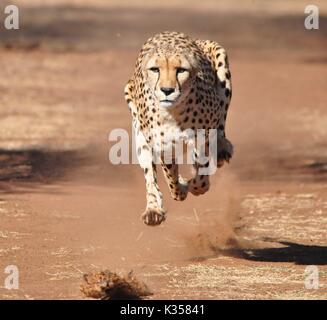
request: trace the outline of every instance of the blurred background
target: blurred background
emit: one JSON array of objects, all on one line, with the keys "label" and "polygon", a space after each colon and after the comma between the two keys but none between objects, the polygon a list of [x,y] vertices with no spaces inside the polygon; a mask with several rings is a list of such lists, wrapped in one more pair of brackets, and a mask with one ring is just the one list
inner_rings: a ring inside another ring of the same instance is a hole
[{"label": "blurred background", "polygon": [[[327,32],[326,23],[326,1],[316,1],[320,14],[320,30],[305,30],[304,25],[306,1],[270,1],[266,0],[226,1],[171,1],[67,0],[25,0],[11,1],[1,0],[1,11],[7,4],[16,4],[20,12],[20,30],[7,30],[0,24],[1,73],[0,78],[0,148],[15,150],[25,149],[73,150],[105,143],[109,131],[115,127],[129,128],[129,115],[121,94],[124,85],[131,74],[138,51],[147,38],[156,33],[166,30],[177,30],[198,38],[215,40],[226,48],[230,57],[234,82],[234,99],[230,117],[236,117],[236,121],[231,120],[231,135],[240,128],[242,132],[236,139],[244,138],[244,143],[248,142],[247,132],[252,139],[261,139],[265,131],[269,137],[275,134],[276,128],[273,122],[270,126],[253,120],[253,116],[271,121],[274,114],[273,109],[278,108],[280,112],[292,111],[312,113],[312,108],[317,113],[325,107],[325,95],[315,86],[314,81],[325,81]],[[303,90],[293,83],[294,79],[305,82]],[[319,68],[318,74],[311,75],[312,67]],[[280,120],[277,121],[278,133],[282,130]],[[318,130],[326,130],[323,123]],[[319,115],[315,121],[323,121]]]},{"label": "blurred background", "polygon": [[[287,241],[286,249],[261,251],[251,261],[220,259],[219,263],[224,269],[210,269],[208,278],[194,285],[194,291],[187,292],[184,281],[171,283],[161,275],[147,278],[157,290],[157,297],[196,297],[201,294],[209,298],[281,298],[308,297],[309,293],[303,290],[300,264],[326,264],[327,103],[327,2],[323,0],[310,1],[296,0],[179,0],[133,0],[0,0],[0,210],[2,226],[0,230],[0,256],[3,265],[16,263],[21,267],[24,291],[0,291],[2,298],[32,297],[69,298],[80,297],[77,289],[81,274],[93,268],[120,266],[137,268],[138,264],[167,261],[173,265],[175,274],[179,270],[174,263],[188,252],[180,238],[186,223],[207,244],[217,236],[231,233],[235,219],[245,225],[248,238],[272,238]],[[145,206],[143,172],[136,166],[112,166],[108,159],[109,144],[108,135],[113,128],[124,128],[130,132],[130,115],[123,97],[123,88],[132,73],[139,50],[148,37],[165,30],[181,31],[192,37],[217,41],[226,49],[229,56],[233,85],[233,97],[227,123],[227,135],[235,146],[235,155],[230,166],[222,169],[212,183],[212,190],[202,198],[192,197],[181,204],[171,201],[164,183],[165,199],[170,212],[166,227],[155,230],[144,228],[138,218]],[[207,228],[193,229],[194,212],[203,213],[206,209],[223,214],[218,223],[212,223],[208,238]],[[20,17],[20,30],[6,30],[3,25],[5,5],[18,5]],[[319,30],[305,30],[305,7],[311,3],[319,7]],[[259,273],[265,286],[249,292],[249,284]],[[226,208],[230,195],[236,196],[237,212]],[[276,285],[291,274],[295,274],[284,287]],[[326,298],[326,291],[310,293],[315,298]],[[198,269],[182,269],[182,273],[194,276]],[[222,282],[231,276],[240,281]],[[286,269],[276,269],[274,264],[283,265]],[[162,250],[163,239],[169,250]],[[227,228],[220,228],[227,220]]]},{"label": "blurred background", "polygon": [[[265,71],[275,72],[270,61],[278,61],[283,64],[283,77],[306,77],[304,73],[286,69],[297,62],[307,66],[320,64],[325,69],[326,55],[326,1],[316,1],[320,11],[320,30],[305,30],[304,25],[306,1],[277,1],[261,0],[231,1],[184,1],[170,0],[166,1],[70,0],[27,0],[11,1],[1,0],[1,12],[7,4],[16,4],[20,11],[20,30],[6,30],[1,22],[0,29],[1,69],[1,116],[0,120],[1,146],[33,147],[69,148],[78,143],[84,144],[91,134],[88,130],[99,130],[99,120],[108,129],[113,122],[122,125],[127,123],[121,119],[128,115],[122,96],[122,89],[133,69],[134,61],[141,46],[149,36],[164,30],[177,30],[195,37],[216,40],[228,50],[237,82],[239,72],[236,63],[242,61],[266,63]],[[252,88],[261,96],[268,96],[257,88]],[[253,72],[253,77],[260,78],[264,75]],[[235,91],[236,96],[243,86],[236,86]],[[235,111],[243,107],[235,102]],[[278,82],[270,90],[278,90]],[[245,96],[243,104],[249,102]]]}]

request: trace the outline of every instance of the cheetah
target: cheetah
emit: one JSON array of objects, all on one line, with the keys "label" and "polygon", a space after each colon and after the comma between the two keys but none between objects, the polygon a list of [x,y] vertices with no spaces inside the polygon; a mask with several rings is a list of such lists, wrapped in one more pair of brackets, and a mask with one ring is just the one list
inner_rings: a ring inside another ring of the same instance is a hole
[{"label": "cheetah", "polygon": [[[201,195],[209,190],[209,175],[201,173],[201,169],[209,166],[208,162],[199,161],[199,144],[194,142],[197,136],[198,129],[203,129],[205,136],[205,152],[208,152],[209,129],[214,129],[216,133],[216,167],[220,167],[232,157],[234,147],[225,135],[225,124],[228,110],[232,95],[231,76],[228,59],[225,49],[214,41],[193,39],[182,33],[167,31],[156,35],[147,40],[140,51],[135,67],[134,73],[125,86],[124,95],[132,116],[133,129],[136,135],[136,143],[137,153],[140,165],[144,172],[146,188],[146,209],[142,216],[143,222],[150,226],[160,225],[166,218],[166,211],[163,206],[162,194],[158,186],[156,166],[154,159],[154,149],[159,145],[163,145],[168,149],[167,145],[175,144],[176,131],[186,138],[188,145],[192,142],[194,147],[193,156],[194,177],[187,181],[179,175],[179,167],[173,151],[169,162],[159,151],[159,162],[161,166],[173,199],[181,201],[186,199],[188,193],[195,195]],[[170,137],[162,143],[163,137],[173,132]],[[194,134],[190,135],[191,130]]]}]

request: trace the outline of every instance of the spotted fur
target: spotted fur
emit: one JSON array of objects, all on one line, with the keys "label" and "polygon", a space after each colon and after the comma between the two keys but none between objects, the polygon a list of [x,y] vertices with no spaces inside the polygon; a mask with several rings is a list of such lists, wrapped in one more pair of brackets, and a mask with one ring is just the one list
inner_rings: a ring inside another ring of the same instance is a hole
[{"label": "spotted fur", "polygon": [[[206,145],[208,142],[207,133],[209,129],[218,129],[217,166],[221,166],[232,157],[233,149],[232,144],[225,138],[225,123],[232,94],[231,77],[227,55],[225,49],[215,42],[207,40],[195,40],[181,33],[173,32],[163,32],[147,40],[143,46],[136,62],[134,73],[125,87],[125,98],[132,114],[132,120],[137,138],[136,142],[140,164],[144,171],[146,186],[147,207],[142,216],[145,224],[152,225],[157,225],[165,220],[165,211],[162,202],[162,195],[158,186],[153,155],[153,149],[159,144],[163,135],[176,130],[182,134],[189,129],[205,129],[206,135]],[[195,195],[200,195],[209,190],[209,176],[198,174],[200,168],[208,165],[197,162],[198,151],[196,147],[194,152],[195,164],[195,177],[186,182],[178,173],[178,166],[172,158],[170,162],[162,157],[161,165],[172,196],[176,200],[184,200],[189,192]],[[167,91],[174,89],[173,95],[176,96],[178,91],[179,97],[172,103],[172,107],[166,108],[161,105],[170,104],[170,100],[159,100],[158,96],[168,96]],[[154,67],[147,69],[151,61],[160,67]],[[188,70],[179,67],[187,62]],[[184,86],[180,85],[179,79],[184,79]],[[178,73],[189,72],[185,76]],[[150,81],[151,76],[154,82]],[[152,72],[158,73],[156,76]]]}]

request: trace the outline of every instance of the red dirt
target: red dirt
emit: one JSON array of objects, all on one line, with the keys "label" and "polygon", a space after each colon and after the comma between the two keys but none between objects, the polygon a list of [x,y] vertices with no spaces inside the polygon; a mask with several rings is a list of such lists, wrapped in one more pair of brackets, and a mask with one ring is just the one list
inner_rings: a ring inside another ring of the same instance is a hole
[{"label": "red dirt", "polygon": [[[219,299],[295,299],[327,299],[327,243],[326,236],[327,218],[326,89],[327,85],[325,16],[321,17],[321,29],[317,31],[304,30],[302,15],[267,11],[263,16],[255,5],[250,15],[226,4],[226,14],[208,8],[198,12],[190,7],[185,13],[179,8],[179,19],[171,19],[173,9],[114,7],[76,7],[46,5],[34,8],[23,1],[24,27],[15,37],[3,31],[0,55],[0,215],[0,271],[8,265],[17,265],[20,272],[20,290],[8,290],[1,286],[6,275],[0,272],[0,299],[83,299],[79,287],[84,273],[106,269],[125,274],[131,270],[146,283],[154,294],[150,299],[189,299],[196,298]],[[211,191],[202,197],[190,197],[184,202],[178,203],[171,200],[161,175],[161,184],[168,213],[167,220],[163,225],[153,228],[143,225],[140,219],[145,203],[144,177],[137,165],[112,166],[108,159],[108,133],[115,128],[130,129],[130,116],[122,94],[123,87],[132,70],[139,47],[151,33],[166,29],[182,30],[191,35],[220,41],[228,49],[233,79],[233,98],[227,125],[227,135],[235,146],[235,154],[230,165],[224,167],[213,177]],[[320,273],[320,288],[310,291],[304,287],[306,265],[318,265]],[[39,11],[44,13],[38,25],[32,17]],[[73,20],[66,20],[64,13],[75,15]],[[88,28],[80,30],[85,21],[89,21]],[[14,44],[12,49],[5,49],[7,43]],[[55,7],[61,14],[57,21]],[[31,49],[30,43],[39,44]]]}]

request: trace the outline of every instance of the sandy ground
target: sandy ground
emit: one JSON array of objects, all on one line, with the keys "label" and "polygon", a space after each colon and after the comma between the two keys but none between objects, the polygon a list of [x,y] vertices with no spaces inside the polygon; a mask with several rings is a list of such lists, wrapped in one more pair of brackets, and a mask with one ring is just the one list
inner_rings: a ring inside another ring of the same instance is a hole
[{"label": "sandy ground", "polygon": [[[212,1],[204,2],[201,10],[194,4],[186,9],[175,1],[147,6],[138,0],[133,7],[126,4],[78,1],[57,2],[17,1],[21,8],[22,28],[18,31],[0,31],[0,299],[83,299],[79,287],[83,273],[105,269],[125,273],[133,269],[136,275],[145,281],[154,293],[151,299],[327,299],[327,293],[327,142],[327,97],[326,16],[320,16],[320,31],[308,31],[303,28],[303,2],[285,1],[278,6],[269,6],[267,1],[253,1],[246,7],[238,7],[234,2],[220,1],[221,9],[215,7]],[[210,192],[200,198],[190,196],[185,202],[177,203],[170,199],[164,181],[160,179],[169,218],[162,226],[151,228],[143,225],[139,218],[145,204],[145,189],[142,171],[135,165],[113,166],[108,159],[109,148],[108,135],[113,128],[130,129],[130,116],[122,94],[123,86],[130,75],[140,46],[151,33],[168,29],[183,31],[193,36],[217,40],[229,51],[233,80],[233,97],[226,133],[235,146],[235,155],[230,165],[222,168],[213,178]],[[16,265],[20,272],[20,289],[7,291],[3,285],[6,275],[2,270],[8,265]],[[305,268],[309,265],[318,265],[320,287],[315,290],[305,289]]]}]

